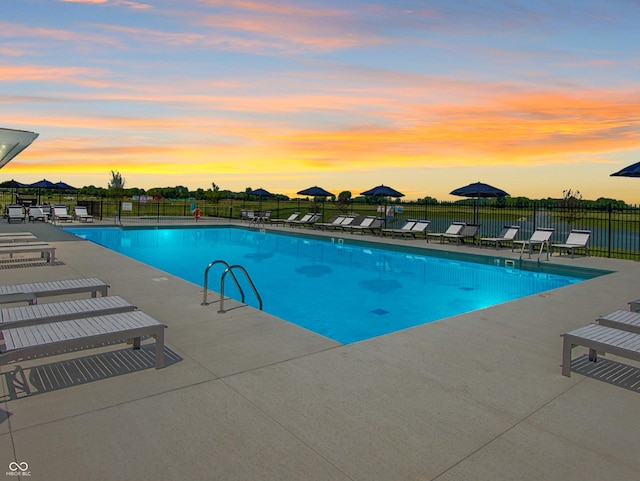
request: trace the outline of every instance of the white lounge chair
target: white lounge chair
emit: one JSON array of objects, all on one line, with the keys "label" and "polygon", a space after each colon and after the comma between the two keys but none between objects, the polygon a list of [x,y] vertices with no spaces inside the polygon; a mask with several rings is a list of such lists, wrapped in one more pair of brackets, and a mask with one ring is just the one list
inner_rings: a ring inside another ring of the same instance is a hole
[{"label": "white lounge chair", "polygon": [[31,304],[36,304],[39,297],[62,295],[81,293],[87,292],[91,293],[91,297],[97,297],[98,293],[102,296],[107,296],[109,285],[100,279],[96,278],[79,278],[77,279],[71,279],[32,283],[24,284],[0,285],[0,303],[18,302],[27,301]]},{"label": "white lounge chair", "polygon": [[406,237],[410,236],[416,238],[419,236],[423,236],[426,239],[428,233],[427,229],[430,224],[430,221],[423,220],[419,220],[406,232],[402,232],[402,237]]},{"label": "white lounge chair", "polygon": [[37,221],[38,220],[42,221],[46,221],[48,218],[47,214],[46,214],[41,206],[31,206],[29,209],[29,220],[33,222]]},{"label": "white lounge chair", "polygon": [[0,309],[0,329],[6,329],[16,327],[24,327],[30,325],[57,322],[66,320],[112,314],[136,310],[136,306],[119,296],[106,296],[93,298],[72,300],[57,302],[6,308]]},{"label": "white lounge chair", "polygon": [[164,366],[164,330],[167,326],[146,314],[140,311],[127,312],[103,316],[91,317],[3,330],[2,334],[4,338],[5,348],[0,355],[0,365],[10,362],[31,357],[57,353],[66,350],[82,348],[96,348],[108,343],[123,342],[132,339],[134,349],[140,348],[141,336],[153,336],[155,340],[155,366],[157,370]]},{"label": "white lounge chair", "polygon": [[53,206],[52,219],[54,222],[58,221],[73,222],[73,217],[68,214],[67,206]]},{"label": "white lounge chair", "polygon": [[75,219],[81,222],[93,222],[93,216],[89,214],[88,214],[86,206],[75,206],[74,211],[75,215]]},{"label": "white lounge chair", "polygon": [[350,225],[342,230],[348,229],[351,233],[358,232],[363,234],[368,231],[369,232],[374,233],[380,229],[382,225],[381,220],[374,216],[367,216],[358,224],[354,225]]},{"label": "white lounge chair", "polygon": [[428,233],[427,238],[427,242],[430,237],[435,237],[440,239],[443,244],[445,236],[459,235],[462,231],[466,224],[461,222],[453,222],[447,229],[444,233]]},{"label": "white lounge chair", "polygon": [[640,334],[640,313],[636,312],[621,310],[617,310],[607,315],[598,317],[596,320],[597,324],[622,330],[624,330]]},{"label": "white lounge chair", "polygon": [[49,264],[53,264],[55,261],[55,254],[56,248],[46,243],[39,242],[17,243],[0,245],[0,255],[7,254],[12,258],[14,254],[35,253],[40,253],[42,258],[44,258]]},{"label": "white lounge chair", "polygon": [[617,329],[597,324],[591,324],[561,335],[563,339],[562,358],[562,375],[569,377],[571,373],[571,353],[573,348],[577,346],[583,346],[589,349],[589,360],[596,363],[598,352],[605,353],[609,353],[637,361],[640,361],[640,334]]},{"label": "white lounge chair", "polygon": [[8,205],[7,208],[7,217],[8,223],[15,221],[25,222],[25,215],[23,207],[14,205]]},{"label": "white lounge chair", "polygon": [[483,243],[493,244],[496,249],[503,244],[509,244],[512,246],[515,239],[519,231],[520,226],[514,226],[506,225],[497,237],[484,237],[480,239],[480,247],[482,247]]},{"label": "white lounge chair", "polygon": [[344,215],[336,215],[338,216],[334,216],[329,222],[314,223],[314,227],[317,227],[321,229],[338,227],[346,218],[348,216]]},{"label": "white lounge chair", "polygon": [[395,238],[395,234],[403,234],[406,232],[410,232],[415,225],[417,224],[417,220],[407,220],[403,226],[399,228],[390,228],[382,229],[382,234],[391,234]]},{"label": "white lounge chair", "polygon": [[525,247],[528,247],[529,259],[531,256],[533,247],[539,246],[539,250],[538,259],[546,246],[547,250],[547,260],[549,257],[549,245],[552,234],[553,236],[554,228],[537,228],[534,232],[529,240],[514,240],[512,247],[512,252],[514,249],[516,244],[522,244],[521,253],[521,257]]},{"label": "white lounge chair", "polygon": [[278,225],[278,224],[282,224],[284,225],[289,222],[295,221],[299,216],[301,212],[292,212],[294,213],[290,214],[288,218],[284,219],[283,218],[277,219],[270,219],[270,223]]},{"label": "white lounge chair", "polygon": [[444,242],[445,239],[450,241],[455,240],[459,244],[464,243],[468,240],[471,240],[472,243],[475,243],[475,239],[478,234],[480,226],[479,224],[465,224],[460,232],[456,234],[450,234],[446,233],[442,234],[441,238],[441,242]]},{"label": "white lounge chair", "polygon": [[560,254],[564,251],[573,258],[575,249],[583,249],[587,257],[589,254],[588,247],[591,231],[587,230],[571,230],[571,231],[565,243],[561,243],[551,244],[550,251],[552,256],[554,249],[557,249]]}]

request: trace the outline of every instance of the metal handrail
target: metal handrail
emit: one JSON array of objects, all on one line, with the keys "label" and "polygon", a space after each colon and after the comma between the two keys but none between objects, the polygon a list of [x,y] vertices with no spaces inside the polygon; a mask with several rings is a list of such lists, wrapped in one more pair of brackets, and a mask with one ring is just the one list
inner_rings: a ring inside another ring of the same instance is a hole
[{"label": "metal handrail", "polygon": [[[222,264],[226,267],[225,273],[229,268],[229,264],[222,260],[217,260],[210,262],[205,270],[204,275],[203,289],[204,291],[203,298],[203,302],[200,304],[204,306],[208,305],[207,301],[208,283],[208,274],[211,267],[217,264]],[[241,302],[245,303],[244,302],[245,297],[244,292],[241,287],[237,279],[233,273],[231,273],[233,279],[241,295]]]},{"label": "metal handrail", "polygon": [[[240,265],[233,265],[226,268],[222,275],[220,285],[220,306],[219,313],[224,313],[224,284],[225,278],[227,273],[231,273],[232,276],[235,280],[235,276],[233,274],[233,269],[240,269],[244,274],[259,302],[259,309],[262,310],[263,308],[263,304],[262,299],[248,273],[245,268]],[[244,296],[242,301],[244,303]],[[237,285],[237,279],[236,282]]]}]

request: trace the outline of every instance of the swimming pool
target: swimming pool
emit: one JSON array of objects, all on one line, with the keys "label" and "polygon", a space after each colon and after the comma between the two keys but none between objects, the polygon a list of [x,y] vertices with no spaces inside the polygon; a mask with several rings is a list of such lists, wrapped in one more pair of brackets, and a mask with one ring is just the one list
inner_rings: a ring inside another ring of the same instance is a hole
[{"label": "swimming pool", "polygon": [[[298,235],[265,232],[253,229],[214,227],[155,227],[131,228],[71,227],[63,230],[196,284],[202,286],[204,270],[211,261],[220,260],[245,267],[263,299],[266,312],[342,343],[351,343],[580,282],[583,278],[572,275],[528,271],[496,265],[471,262],[454,257],[431,257],[417,249],[387,250],[373,243]],[[209,289],[219,292],[223,265],[211,269],[209,276]],[[236,286],[228,278],[225,282],[225,295],[240,300]],[[249,287],[245,289],[247,305],[259,306]],[[243,284],[241,275],[237,274],[238,280]]]}]

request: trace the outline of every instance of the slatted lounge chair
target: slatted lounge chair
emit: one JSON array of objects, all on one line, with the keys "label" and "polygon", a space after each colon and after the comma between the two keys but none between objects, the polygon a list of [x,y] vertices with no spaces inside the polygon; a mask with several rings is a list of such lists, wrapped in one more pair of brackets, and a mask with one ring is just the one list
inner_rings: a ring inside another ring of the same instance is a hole
[{"label": "slatted lounge chair", "polygon": [[282,224],[284,225],[289,222],[295,221],[299,216],[301,212],[293,212],[288,218],[284,219],[270,219],[270,223],[278,225],[278,224]]},{"label": "slatted lounge chair", "polygon": [[69,222],[73,222],[73,217],[68,214],[67,206],[53,206],[52,219],[55,222],[60,221]]},{"label": "slatted lounge chair", "polygon": [[338,215],[329,220],[329,222],[315,223],[314,226],[315,227],[322,229],[326,229],[330,228],[337,227],[345,220],[347,216],[345,215]]},{"label": "slatted lounge chair", "polygon": [[426,239],[428,232],[427,230],[430,223],[430,221],[420,220],[413,225],[413,227],[406,232],[401,233],[403,237],[411,237],[416,238],[419,236],[423,237]]},{"label": "slatted lounge chair", "polygon": [[529,259],[531,256],[531,252],[534,247],[539,246],[539,251],[538,258],[546,246],[547,250],[547,260],[549,257],[549,245],[552,234],[553,236],[554,228],[537,228],[534,232],[529,240],[514,240],[512,247],[512,252],[517,244],[521,244],[522,246],[520,255],[522,255],[526,246],[528,247]]},{"label": "slatted lounge chair", "polygon": [[628,331],[640,334],[640,314],[636,312],[632,312],[623,310],[616,310],[609,314],[597,318],[596,323],[605,326]]},{"label": "slatted lounge chair", "polygon": [[98,293],[102,296],[107,296],[110,285],[97,278],[80,278],[76,279],[61,280],[24,284],[0,285],[0,303],[27,301],[31,304],[37,303],[37,298],[42,297],[83,293],[87,292],[91,293],[91,297],[97,297]]},{"label": "slatted lounge chair", "polygon": [[84,206],[75,206],[74,211],[75,215],[75,219],[81,222],[93,222],[93,216],[89,214],[88,215],[87,208]]},{"label": "slatted lounge chair", "polygon": [[2,334],[4,338],[5,348],[0,354],[0,365],[36,356],[56,354],[65,350],[102,347],[104,343],[125,342],[133,338],[133,348],[138,349],[142,336],[153,336],[155,340],[155,368],[160,370],[164,365],[164,330],[167,326],[146,314],[140,311],[127,312],[103,316],[91,317],[3,330]]},{"label": "slatted lounge chair", "polygon": [[590,324],[562,335],[563,340],[562,357],[562,375],[569,377],[571,373],[571,353],[573,348],[577,346],[582,346],[589,349],[589,361],[597,362],[597,352],[608,353],[640,362],[640,334],[621,330],[597,324]]},{"label": "slatted lounge chair", "polygon": [[571,230],[571,231],[565,243],[551,244],[550,251],[552,256],[554,250],[557,249],[560,254],[564,251],[572,257],[570,258],[574,258],[574,251],[577,249],[583,249],[587,257],[589,254],[588,247],[591,231],[587,230]]},{"label": "slatted lounge chair", "polygon": [[452,235],[459,235],[462,231],[466,224],[461,222],[453,222],[447,229],[444,233],[428,233],[427,238],[427,242],[430,237],[440,238],[441,243],[444,243],[444,237]]},{"label": "slatted lounge chair", "polygon": [[29,243],[15,243],[8,245],[0,245],[0,255],[6,254],[13,258],[13,254],[35,253],[35,252],[40,253],[42,258],[46,259],[47,263],[52,264],[55,262],[55,252],[56,248],[46,243],[34,242]]},{"label": "slatted lounge chair", "polygon": [[29,209],[29,221],[30,221],[34,222],[38,220],[42,221],[46,221],[48,218],[47,214],[44,211],[42,207],[38,206],[31,206]]},{"label": "slatted lounge chair", "polygon": [[13,221],[25,222],[25,214],[22,206],[7,206],[7,217],[8,223],[15,222]]},{"label": "slatted lounge chair", "polygon": [[512,226],[506,225],[497,237],[484,237],[480,239],[480,248],[485,243],[494,245],[495,249],[504,244],[508,244],[512,246],[515,239],[519,231],[520,226]]},{"label": "slatted lounge chair", "polygon": [[402,234],[409,231],[416,225],[417,221],[415,220],[407,220],[403,226],[399,228],[390,228],[382,229],[382,235],[391,234],[394,238],[396,234]]},{"label": "slatted lounge chair", "polygon": [[136,306],[119,296],[100,297],[65,301],[13,307],[4,308],[0,309],[0,328],[5,329],[67,320],[126,312],[135,310]]},{"label": "slatted lounge chair", "polygon": [[34,235],[30,232],[15,232],[11,233],[0,233],[0,239],[4,238],[23,237],[29,237]]},{"label": "slatted lounge chair", "polygon": [[292,226],[296,225],[299,226],[308,225],[312,225],[316,223],[319,219],[321,215],[320,214],[308,213],[303,216],[300,220],[296,220],[289,222],[289,225]]},{"label": "slatted lounge chair", "polygon": [[335,230],[340,230],[344,232],[345,230],[349,228],[349,226],[361,224],[360,223],[363,219],[364,221],[364,216],[350,215],[345,218],[338,226],[336,226]]},{"label": "slatted lounge chair", "polygon": [[366,216],[359,224],[355,225],[350,225],[342,230],[348,230],[352,233],[357,232],[363,233],[368,232],[374,233],[381,228],[381,221],[375,216]]},{"label": "slatted lounge chair", "polygon": [[4,244],[7,245],[11,243],[23,243],[34,242],[38,240],[37,237],[30,233],[19,233],[14,234],[0,235],[0,245]]},{"label": "slatted lounge chair", "polygon": [[451,241],[455,240],[459,244],[464,243],[469,240],[474,243],[479,231],[480,225],[478,224],[465,224],[461,231],[457,234],[446,234],[446,233],[442,235],[442,241],[446,240]]}]

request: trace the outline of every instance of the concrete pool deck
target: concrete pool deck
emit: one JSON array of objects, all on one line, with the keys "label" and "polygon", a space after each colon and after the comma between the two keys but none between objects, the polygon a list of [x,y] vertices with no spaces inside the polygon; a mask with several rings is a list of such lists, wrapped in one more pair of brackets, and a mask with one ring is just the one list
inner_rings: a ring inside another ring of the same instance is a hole
[{"label": "concrete pool deck", "polygon": [[[638,262],[597,258],[553,256],[550,263],[610,270],[615,273],[537,295],[345,346],[254,309],[229,301],[227,313],[218,314],[216,295],[208,306],[201,306],[202,288],[61,231],[58,227],[43,223],[1,224],[0,232],[29,231],[56,246],[59,265],[0,269],[0,285],[79,277],[99,277],[111,284],[110,294],[120,295],[169,326],[165,334],[168,365],[159,371],[145,363],[144,352],[132,356],[142,366],[118,376],[121,363],[109,353],[131,353],[124,344],[2,366],[0,381],[0,475],[25,462],[33,480],[255,480],[523,480],[640,480],[640,388],[579,373],[586,350],[574,348],[574,371],[569,379],[560,375],[561,334],[584,325],[640,296]],[[518,258],[512,251],[412,240],[344,234],[340,237]],[[36,388],[30,395],[9,390],[7,374],[19,365]],[[640,364],[608,355],[600,367],[627,367],[628,375],[640,379]],[[43,383],[42,378],[71,370],[65,381]],[[74,368],[66,359],[84,361]],[[86,379],[92,368],[95,380]]]}]

